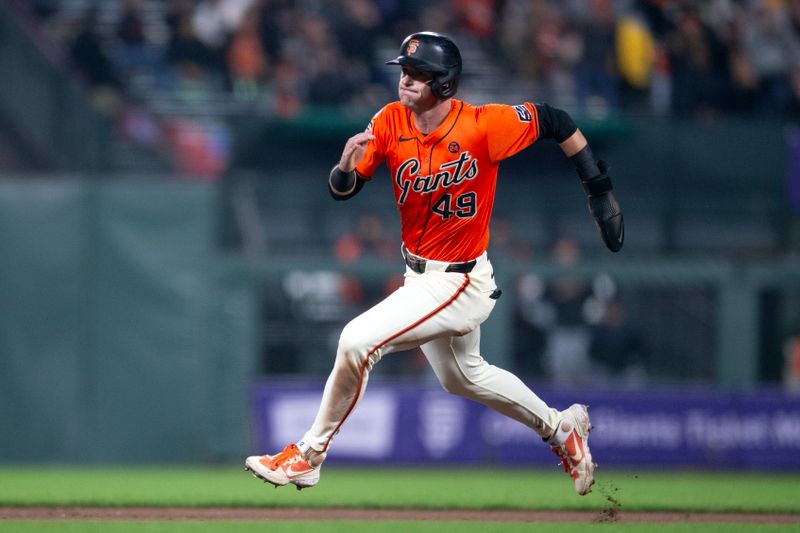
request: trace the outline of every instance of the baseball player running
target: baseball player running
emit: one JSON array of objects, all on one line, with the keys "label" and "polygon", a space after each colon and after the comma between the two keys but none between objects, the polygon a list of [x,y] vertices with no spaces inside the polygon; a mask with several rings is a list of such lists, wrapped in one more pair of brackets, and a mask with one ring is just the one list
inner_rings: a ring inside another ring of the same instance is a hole
[{"label": "baseball player running", "polygon": [[244,465],[255,476],[276,486],[294,484],[299,490],[319,483],[321,466],[336,435],[363,396],[371,368],[386,354],[419,346],[445,390],[482,403],[534,430],[558,454],[579,495],[591,492],[594,467],[588,443],[591,426],[586,405],[574,404],[562,412],[548,405],[513,374],[488,363],[480,352],[480,324],[488,317],[500,295],[486,251],[499,163],[540,139],[553,138],[574,164],[588,199],[589,209],[607,247],[615,253],[623,245],[623,218],[604,162],[596,162],[585,138],[567,113],[546,104],[487,105],[477,107],[454,98],[463,66],[459,50],[450,38],[432,31],[410,34],[402,43],[399,56],[387,63],[401,66],[397,101],[383,107],[364,130],[347,140],[340,161],[330,172],[328,186],[335,200],[353,198],[371,178],[377,167],[385,161],[390,171],[402,228],[402,254],[406,264],[405,285],[347,324],[341,334],[334,366],[328,379],[316,419],[302,438],[275,455],[249,456]]}]

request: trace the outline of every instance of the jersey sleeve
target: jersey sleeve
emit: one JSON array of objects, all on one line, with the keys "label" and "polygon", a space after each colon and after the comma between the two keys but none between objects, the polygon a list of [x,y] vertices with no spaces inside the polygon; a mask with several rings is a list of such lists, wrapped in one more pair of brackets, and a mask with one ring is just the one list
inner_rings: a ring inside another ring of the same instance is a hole
[{"label": "jersey sleeve", "polygon": [[533,144],[540,136],[540,129],[538,113],[534,104],[527,102],[519,105],[488,104],[482,107],[478,119],[483,122],[483,127],[486,133],[489,155],[494,162],[498,162],[515,154]]},{"label": "jersey sleeve", "polygon": [[356,166],[355,170],[360,177],[366,179],[370,179],[378,167],[384,160],[385,149],[387,136],[386,117],[387,113],[384,113],[385,108],[374,115],[372,119],[369,123],[365,131],[372,132],[375,138],[367,144],[365,152],[361,160]]}]

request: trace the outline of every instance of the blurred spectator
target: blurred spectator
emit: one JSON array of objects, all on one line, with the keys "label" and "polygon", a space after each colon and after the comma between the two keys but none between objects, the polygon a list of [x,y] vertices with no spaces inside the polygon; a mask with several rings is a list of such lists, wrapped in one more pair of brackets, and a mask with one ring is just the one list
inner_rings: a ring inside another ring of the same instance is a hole
[{"label": "blurred spectator", "polygon": [[516,282],[515,305],[513,321],[513,328],[512,347],[515,372],[522,376],[542,377],[545,373],[543,358],[545,339],[545,330],[542,325],[543,319],[538,304],[544,293],[545,286],[543,280],[538,276],[529,274],[520,277]]},{"label": "blurred spectator", "polygon": [[530,242],[517,237],[515,233],[515,226],[510,219],[499,214],[495,213],[491,223],[491,238],[490,251],[494,257],[500,257],[517,261],[530,261],[533,257],[534,252]]},{"label": "blurred spectator", "polygon": [[194,8],[192,22],[197,36],[210,50],[222,50],[225,46],[230,35],[253,15],[250,9],[255,0],[201,0]]},{"label": "blurred spectator", "polygon": [[164,7],[164,21],[168,29],[170,37],[176,33],[180,19],[185,16],[190,16],[194,7],[193,0],[168,0],[168,2]]},{"label": "blurred spectator", "polygon": [[191,12],[182,12],[177,14],[175,21],[175,28],[167,45],[166,58],[170,65],[174,66],[175,82],[175,87],[186,99],[191,100],[194,94],[203,94],[212,89],[215,65],[217,64],[212,50],[202,41],[198,38],[195,32]]},{"label": "blurred spectator", "polygon": [[643,362],[645,350],[642,332],[629,321],[623,301],[617,294],[616,285],[608,275],[601,275],[590,280],[572,270],[580,263],[581,251],[575,238],[564,236],[555,241],[552,253],[554,264],[562,273],[551,279],[547,280],[535,274],[522,275],[518,280],[514,324],[514,350],[515,368],[522,374],[530,376],[547,376],[556,384],[595,383],[607,382],[633,384],[640,383],[645,377]]},{"label": "blurred spectator", "polygon": [[[582,38],[582,52],[576,66],[578,104],[580,109],[591,114],[606,114],[610,111],[616,111],[618,106],[615,51],[616,19],[612,0],[589,0],[588,5],[589,9],[587,18],[578,30],[579,34]],[[630,46],[626,52],[633,53],[634,49]]]},{"label": "blurred spectator", "polygon": [[[626,108],[642,110],[651,105],[654,111],[664,113],[669,107],[668,73],[663,52],[656,47],[651,31],[639,16],[625,15],[619,19],[616,32],[616,54],[619,76],[620,92]],[[609,79],[606,83],[610,84],[608,89],[616,91],[616,83],[612,78],[612,74],[608,72]],[[652,97],[648,97],[648,91],[652,92]]]},{"label": "blurred spectator", "polygon": [[144,25],[140,11],[142,7],[142,0],[124,0],[122,9],[122,13],[117,23],[116,33],[119,40],[124,47],[130,47],[135,48],[147,44],[147,39],[145,34]]},{"label": "blurred spectator", "polygon": [[350,89],[353,93],[348,103],[355,106],[375,108],[390,100],[397,82],[393,76],[388,76],[381,57],[376,59],[376,50],[385,30],[384,25],[385,21],[378,5],[371,0],[342,0],[342,12],[334,29],[346,64],[345,68],[348,73],[348,77],[354,85]]},{"label": "blurred spectator", "polygon": [[680,7],[678,2],[671,0],[638,0],[636,3],[636,11],[643,16],[656,41],[662,42],[672,26],[672,20]]},{"label": "blurred spectator", "polygon": [[[647,111],[708,119],[726,112],[800,118],[800,0],[709,0],[705,2],[664,0],[430,0],[337,0],[333,3],[302,0],[171,0],[164,2],[140,0],[110,0],[97,5],[103,14],[118,14],[112,32],[107,31],[107,19],[82,21],[83,28],[69,32],[67,44],[92,83],[124,89],[134,83],[136,96],[153,87],[163,90],[161,71],[165,59],[174,74],[168,87],[178,102],[203,91],[218,98],[247,96],[248,101],[262,91],[273,113],[285,117],[297,116],[306,105],[378,105],[393,98],[396,82],[382,65],[388,54],[384,43],[422,28],[452,34],[475,59],[465,87],[500,100],[534,99],[600,116],[617,111]],[[75,13],[74,4],[37,0],[30,7],[50,26],[58,26],[61,12]],[[153,11],[161,11],[167,27],[152,28]],[[114,72],[107,59],[110,55],[121,72]]]},{"label": "blurred spectator", "polygon": [[[264,298],[265,306],[263,310],[265,321],[264,357],[265,371],[274,372],[296,372],[301,369],[300,364],[302,358],[295,356],[299,353],[314,353],[322,347],[326,350],[335,349],[343,317],[356,313],[365,306],[363,288],[357,280],[347,274],[323,270],[308,271],[304,270],[294,270],[287,273],[281,281],[280,287],[270,287]],[[329,363],[326,358],[302,361],[304,371],[327,371]],[[321,365],[318,369],[315,364]]]},{"label": "blurred spectator", "polygon": [[673,111],[679,115],[699,116],[707,115],[715,108],[716,98],[721,81],[716,70],[713,47],[714,46],[712,34],[697,12],[692,9],[687,9],[679,15],[675,28],[666,37],[667,46],[673,78]]},{"label": "blurred spectator", "polygon": [[640,330],[630,323],[624,302],[621,298],[613,297],[604,304],[601,321],[592,328],[592,338],[590,348],[590,355],[594,376],[599,377],[603,376],[615,382],[620,382],[632,385],[644,382],[645,378],[644,359],[645,353],[644,338]]},{"label": "blurred spectator", "polygon": [[[350,86],[347,80],[347,69],[343,62],[338,43],[332,32],[331,25],[321,12],[310,13],[296,21],[296,26],[284,43],[281,56],[284,61],[291,61],[299,77],[295,80],[302,95],[306,99],[329,104],[341,102]],[[326,87],[327,82],[331,83],[332,87]],[[334,72],[339,73],[334,80]]]},{"label": "blurred spectator", "polygon": [[321,13],[311,13],[301,20],[296,36],[288,41],[286,53],[295,60],[302,70],[307,88],[306,96],[308,103],[326,105],[351,104],[357,101],[361,91],[368,87],[370,78],[369,68],[358,61],[352,61],[344,55],[342,48],[330,21]]},{"label": "blurred spectator", "polygon": [[452,6],[456,13],[460,24],[465,30],[475,37],[482,39],[489,39],[494,37],[496,30],[496,21],[501,2],[494,0],[452,0]]},{"label": "blurred spectator", "polygon": [[295,116],[301,112],[305,90],[304,80],[302,74],[302,70],[298,64],[291,59],[285,58],[280,61],[275,71],[276,72],[275,81],[275,98],[274,111],[277,116],[287,118]]},{"label": "blurred spectator", "polygon": [[95,108],[107,113],[113,113],[119,105],[120,98],[125,88],[119,73],[108,56],[95,29],[96,25],[95,12],[89,11],[85,14],[71,23],[69,30],[69,50],[71,59],[80,72],[90,85],[90,95]]},{"label": "blurred spectator", "polygon": [[253,10],[246,15],[243,22],[235,29],[227,51],[227,61],[228,69],[232,81],[234,94],[243,99],[256,99],[260,94],[268,74],[269,65],[260,40],[260,19],[256,16],[257,12]]},{"label": "blurred spectator", "polygon": [[554,245],[552,254],[553,260],[565,272],[554,279],[544,283],[536,274],[523,275],[518,284],[519,312],[526,323],[540,331],[543,339],[542,368],[545,374],[558,384],[576,383],[586,380],[590,375],[589,349],[591,332],[585,317],[585,306],[592,294],[591,285],[580,276],[568,272],[580,261],[580,250],[576,240],[569,237],[558,238]]},{"label": "blurred spectator", "polygon": [[212,51],[197,35],[195,31],[191,13],[179,13],[175,23],[175,27],[167,46],[167,58],[170,63],[178,66],[190,64],[204,70],[212,68],[215,64]]},{"label": "blurred spectator", "polygon": [[533,39],[535,68],[538,74],[538,78],[543,82],[548,100],[558,107],[567,108],[574,108],[576,104],[576,86],[575,75],[583,50],[581,38],[570,20],[562,9],[553,6],[542,13],[546,16],[534,27]]},{"label": "blurred spectator", "polygon": [[385,260],[396,260],[400,253],[400,242],[391,237],[390,233],[386,231],[383,219],[376,213],[367,213],[358,218],[354,231],[343,234],[336,242],[334,246],[334,253],[338,261],[343,264],[351,264],[365,256]]},{"label": "blurred spectator", "polygon": [[125,76],[127,85],[154,85],[162,74],[163,65],[162,56],[159,50],[150,40],[146,32],[142,14],[143,0],[124,0],[123,4],[122,13],[116,24],[116,35],[119,45],[114,56],[114,61]]},{"label": "blurred spectator", "polygon": [[381,14],[376,5],[370,0],[341,0],[342,8],[341,17],[335,29],[335,33],[342,50],[348,60],[349,67],[361,69],[370,72],[370,79],[374,81],[378,79],[374,55],[377,42],[382,33],[382,21]]},{"label": "blurred spectator", "polygon": [[[578,276],[566,272],[549,283],[539,304],[544,312],[540,315],[541,323],[546,332],[546,340],[544,356],[545,368],[552,379],[557,383],[568,383],[585,380],[589,372],[589,360],[590,330],[584,316],[584,307],[591,294],[591,289],[588,283]],[[566,270],[578,263],[580,259],[580,250],[577,241],[571,238],[563,237],[556,241],[553,251],[553,260]]]},{"label": "blurred spectator", "polygon": [[525,58],[530,40],[530,29],[531,11],[533,3],[523,2],[519,0],[510,0],[505,2],[498,18],[498,28],[497,35],[499,50],[498,59],[503,59],[503,65],[514,77],[524,79],[532,79],[533,75]]},{"label": "blurred spectator", "polygon": [[[244,25],[251,25],[254,12],[250,10],[255,0],[201,0],[193,9],[192,24],[197,38],[207,46],[213,63],[212,67],[224,81],[226,86],[236,88],[229,80],[228,64],[226,56],[226,49],[230,42],[231,37]],[[250,29],[245,29],[246,34]]]},{"label": "blurred spectator", "polygon": [[366,79],[351,69],[338,48],[334,47],[325,47],[318,50],[315,57],[316,63],[308,82],[308,102],[312,104],[329,105],[346,104],[350,102],[359,89],[366,86]]},{"label": "blurred spectator", "polygon": [[96,31],[96,15],[95,11],[90,11],[73,22],[70,33],[70,53],[73,61],[93,87],[105,87],[118,90],[122,89],[122,83],[119,74],[108,56],[99,36]]},{"label": "blurred spectator", "polygon": [[730,73],[730,84],[727,95],[727,109],[734,112],[752,114],[756,108],[759,81],[757,72],[744,52],[740,32],[732,32],[729,51]]},{"label": "blurred spectator", "polygon": [[260,0],[256,7],[258,12],[261,42],[268,61],[276,64],[282,56],[288,36],[291,32],[295,21],[300,17],[295,9],[293,0]]},{"label": "blurred spectator", "polygon": [[742,24],[744,51],[758,78],[758,110],[761,114],[773,116],[784,116],[794,98],[792,85],[792,81],[800,72],[800,42],[791,24],[788,11],[783,4],[765,3],[757,6],[755,10],[748,15],[746,23]]}]

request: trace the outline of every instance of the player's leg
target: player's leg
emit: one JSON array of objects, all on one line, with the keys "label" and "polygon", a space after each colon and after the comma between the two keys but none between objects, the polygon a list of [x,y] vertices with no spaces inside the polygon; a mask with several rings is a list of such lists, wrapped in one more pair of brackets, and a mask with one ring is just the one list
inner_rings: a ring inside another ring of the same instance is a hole
[{"label": "player's leg", "polygon": [[479,353],[480,329],[476,329],[464,336],[434,339],[421,347],[444,389],[484,404],[507,416],[516,420],[531,428],[549,444],[551,448],[561,459],[566,472],[572,477],[577,492],[582,495],[589,493],[593,482],[594,465],[588,444],[588,436],[591,428],[586,406],[575,404],[562,412],[550,407],[513,374],[488,363]]},{"label": "player's leg", "polygon": [[421,346],[422,350],[429,362],[441,384],[446,391],[480,402],[507,416],[516,420],[531,428],[544,439],[549,438],[554,432],[559,420],[559,411],[550,407],[530,389],[515,375],[505,370],[490,364],[480,355],[480,328],[477,328],[463,336],[435,339]]},{"label": "player's leg", "polygon": [[[488,315],[492,304],[470,302],[478,290],[470,287],[471,281],[468,275],[445,273],[430,273],[423,276],[410,275],[406,284],[372,308],[352,320],[342,331],[333,369],[327,381],[318,413],[310,429],[296,445],[289,445],[281,454],[247,457],[246,468],[258,477],[277,485],[293,483],[299,487],[312,486],[319,480],[319,466],[325,458],[332,439],[355,408],[363,395],[371,369],[385,354],[418,346],[436,337],[452,335],[463,331],[453,329],[452,323],[463,329],[465,324],[478,324]],[[454,315],[461,316],[461,320],[453,321],[449,317]]]},{"label": "player's leg", "polygon": [[386,354],[415,347],[438,337],[454,334],[448,321],[441,319],[452,312],[475,313],[480,311],[467,309],[469,277],[460,275],[429,275],[412,277],[403,286],[376,305],[351,321],[343,330],[340,338],[334,367],[327,381],[320,408],[314,423],[303,439],[303,444],[320,453],[326,453],[333,437],[360,400],[366,387],[371,368]]}]

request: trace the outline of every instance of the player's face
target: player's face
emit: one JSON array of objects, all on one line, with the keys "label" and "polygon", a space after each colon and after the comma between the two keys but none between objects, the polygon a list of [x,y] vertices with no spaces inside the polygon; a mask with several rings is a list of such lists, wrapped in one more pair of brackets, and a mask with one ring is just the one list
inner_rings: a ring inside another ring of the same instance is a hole
[{"label": "player's face", "polygon": [[398,88],[399,101],[405,106],[415,110],[422,110],[431,107],[437,103],[437,98],[431,93],[430,84],[433,79],[434,74],[407,66],[403,66]]}]

